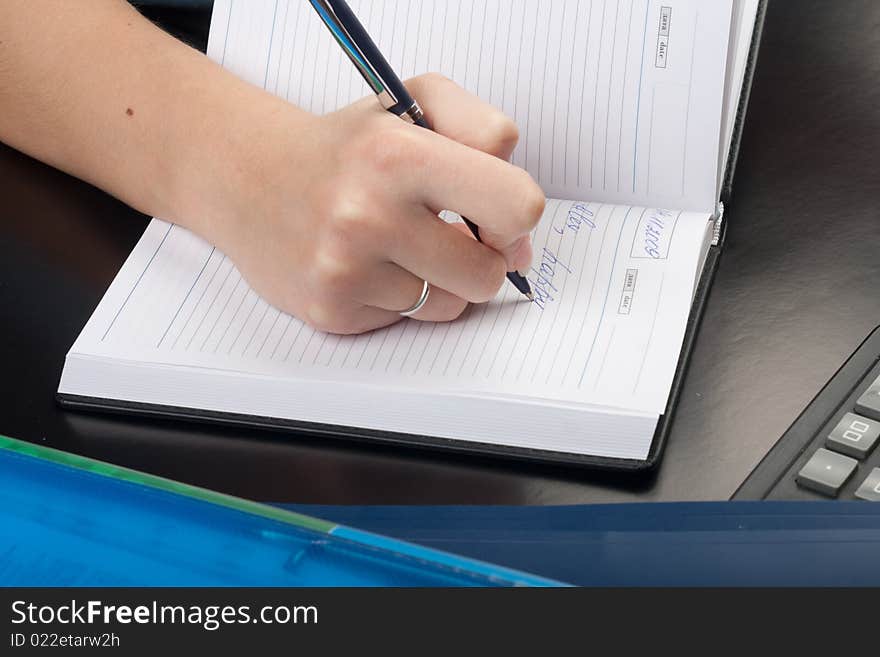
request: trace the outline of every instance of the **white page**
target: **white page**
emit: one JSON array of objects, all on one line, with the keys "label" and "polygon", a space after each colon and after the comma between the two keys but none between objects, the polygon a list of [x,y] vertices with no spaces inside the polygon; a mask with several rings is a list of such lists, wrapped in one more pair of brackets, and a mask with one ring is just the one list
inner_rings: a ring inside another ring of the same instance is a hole
[{"label": "white page", "polygon": [[459,320],[448,323],[428,323],[410,320],[360,336],[338,336],[318,332],[267,304],[253,292],[227,257],[188,230],[154,219],[71,351],[128,360],[231,370],[284,377],[300,377],[473,394],[512,395],[661,412],[666,402],[684,331],[701,250],[709,228],[708,215],[551,200],[534,237],[536,256],[529,278],[538,297],[531,304],[506,283],[492,303],[471,306]]},{"label": "white page", "polygon": [[587,407],[580,404],[549,403],[521,398],[469,396],[456,392],[426,392],[405,388],[389,388],[342,382],[324,385],[307,379],[283,379],[225,370],[175,367],[73,354],[67,359],[58,392],[65,396],[81,396],[155,406],[187,409],[186,416],[198,411],[249,416],[258,424],[264,418],[334,425],[333,433],[346,435],[345,427],[514,447],[627,459],[645,459],[649,453],[658,418],[656,414]]},{"label": "white page", "polygon": [[[349,3],[398,74],[404,77],[437,70],[506,112],[518,125],[522,136],[512,162],[527,169],[551,197],[715,212],[723,88],[732,0],[460,0],[353,0]],[[240,76],[317,114],[332,111],[370,92],[308,2],[301,0],[216,0],[207,54]]]}]

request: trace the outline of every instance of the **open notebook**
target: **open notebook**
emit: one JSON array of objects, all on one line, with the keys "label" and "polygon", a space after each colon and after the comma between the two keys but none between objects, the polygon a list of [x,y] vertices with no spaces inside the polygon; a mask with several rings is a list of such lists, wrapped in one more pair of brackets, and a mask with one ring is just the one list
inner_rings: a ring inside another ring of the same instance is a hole
[{"label": "open notebook", "polygon": [[[471,306],[459,320],[441,325],[408,320],[362,336],[343,337],[316,332],[258,298],[225,255],[185,229],[154,218],[68,354],[59,387],[59,399],[70,405],[109,407],[303,429],[323,433],[549,460],[637,467],[657,459],[661,419],[670,414],[670,398],[700,277],[720,227],[719,192],[734,134],[759,2],[676,0],[447,0],[352,0],[351,5],[402,78],[436,69],[505,111],[520,126],[521,140],[512,161],[528,170],[549,195],[546,211],[534,234],[535,258],[529,279],[538,297],[529,304],[507,283],[493,302]],[[328,112],[369,92],[309,4],[301,0],[216,0],[207,54],[240,76],[314,112]]]}]

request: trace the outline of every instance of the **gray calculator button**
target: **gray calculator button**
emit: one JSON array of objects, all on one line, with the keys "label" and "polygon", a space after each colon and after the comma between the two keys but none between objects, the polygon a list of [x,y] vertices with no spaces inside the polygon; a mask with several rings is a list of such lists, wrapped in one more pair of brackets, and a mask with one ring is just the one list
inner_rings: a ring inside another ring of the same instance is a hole
[{"label": "gray calculator button", "polygon": [[856,497],[864,500],[880,502],[880,468],[874,468],[865,481],[861,485],[855,493]]},{"label": "gray calculator button", "polygon": [[880,420],[880,377],[859,397],[856,403],[856,411],[875,420]]},{"label": "gray calculator button", "polygon": [[799,472],[796,479],[801,486],[829,496],[836,496],[839,490],[856,469],[859,462],[851,458],[823,448],[819,448]]},{"label": "gray calculator button", "polygon": [[826,447],[835,451],[860,459],[864,458],[874,447],[880,435],[880,422],[875,421],[852,413],[846,413],[840,421],[826,438]]}]

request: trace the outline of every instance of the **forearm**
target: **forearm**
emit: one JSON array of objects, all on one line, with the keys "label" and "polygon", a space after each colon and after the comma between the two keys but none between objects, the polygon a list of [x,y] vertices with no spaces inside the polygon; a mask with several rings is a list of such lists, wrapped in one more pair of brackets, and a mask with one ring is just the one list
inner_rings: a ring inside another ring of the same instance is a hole
[{"label": "forearm", "polygon": [[143,212],[172,220],[210,236],[211,208],[220,185],[233,184],[248,171],[248,142],[254,140],[255,117],[265,116],[267,121],[282,110],[287,121],[299,112],[228,73],[196,51],[159,30],[122,0],[91,0],[82,3],[65,0],[3,0],[0,9],[0,139],[14,147],[100,187]]},{"label": "forearm", "polygon": [[[442,77],[425,76],[409,81],[415,97],[431,114],[437,133],[399,121],[371,97],[319,118],[242,81],[146,21],[123,0],[0,0],[0,140],[100,187],[143,212],[178,223],[202,235],[229,257],[252,287],[267,301],[321,329],[343,333],[360,332],[396,322],[430,282],[432,293],[415,318],[440,322],[460,315],[468,301],[481,302],[494,297],[508,270],[526,268],[532,255],[527,239],[543,212],[544,194],[527,173],[506,161],[516,142],[516,126],[496,110]],[[466,215],[480,227],[483,243],[437,217],[442,208]]]}]

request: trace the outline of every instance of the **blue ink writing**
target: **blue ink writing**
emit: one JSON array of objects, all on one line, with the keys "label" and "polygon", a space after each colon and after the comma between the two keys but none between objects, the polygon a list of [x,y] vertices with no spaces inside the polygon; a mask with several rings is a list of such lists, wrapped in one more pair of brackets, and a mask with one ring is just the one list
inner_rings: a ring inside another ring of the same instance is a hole
[{"label": "blue ink writing", "polygon": [[595,214],[586,204],[578,203],[571,207],[566,216],[564,225],[562,227],[554,226],[554,231],[561,235],[565,234],[566,230],[576,233],[585,225],[592,229],[596,229],[596,224],[594,220]]},{"label": "blue ink writing", "polygon": [[665,257],[663,246],[664,232],[667,227],[668,220],[673,214],[667,210],[655,210],[650,216],[647,221],[643,223],[644,252],[650,257],[656,259]]},{"label": "blue ink writing", "polygon": [[561,271],[571,274],[572,270],[565,264],[548,248],[544,247],[542,251],[540,265],[531,269],[533,276],[529,278],[535,298],[532,303],[536,305],[543,311],[548,303],[555,300],[554,293],[560,292],[553,281],[557,274]]}]

